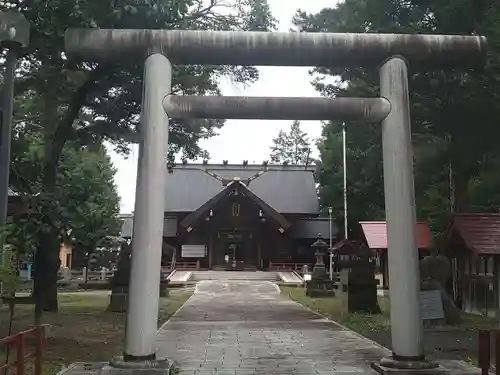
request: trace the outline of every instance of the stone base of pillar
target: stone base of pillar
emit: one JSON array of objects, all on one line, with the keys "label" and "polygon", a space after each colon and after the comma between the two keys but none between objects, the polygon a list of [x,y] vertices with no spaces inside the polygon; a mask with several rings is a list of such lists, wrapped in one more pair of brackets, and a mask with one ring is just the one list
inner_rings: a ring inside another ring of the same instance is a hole
[{"label": "stone base of pillar", "polygon": [[396,360],[392,358],[382,358],[380,361],[372,364],[372,368],[380,374],[384,375],[389,374],[393,375],[397,374],[408,375],[418,374],[423,375],[430,375],[449,374],[449,370],[436,363],[423,360],[419,361],[419,360],[412,361]]},{"label": "stone base of pillar", "polygon": [[167,359],[146,360],[140,361],[124,361],[122,356],[117,356],[110,361],[109,365],[104,366],[99,375],[133,375],[137,374],[146,375],[160,375],[162,374],[169,375],[174,372],[175,369],[172,362]]},{"label": "stone base of pillar", "polygon": [[122,357],[116,357],[110,362],[82,362],[74,363],[58,372],[57,375],[169,375],[175,373],[176,369],[172,362],[166,359],[150,361],[130,362],[124,362]]},{"label": "stone base of pillar", "polygon": [[128,287],[119,288],[117,287],[112,290],[108,307],[108,311],[113,312],[126,312],[128,307]]},{"label": "stone base of pillar", "polygon": [[475,367],[468,363],[458,360],[439,360],[437,363],[437,367],[429,369],[405,368],[401,369],[382,366],[380,362],[372,364],[372,368],[376,370],[380,374],[386,374],[395,375],[399,374],[408,375],[439,375],[443,374],[456,375],[481,375],[481,371],[479,368]]}]

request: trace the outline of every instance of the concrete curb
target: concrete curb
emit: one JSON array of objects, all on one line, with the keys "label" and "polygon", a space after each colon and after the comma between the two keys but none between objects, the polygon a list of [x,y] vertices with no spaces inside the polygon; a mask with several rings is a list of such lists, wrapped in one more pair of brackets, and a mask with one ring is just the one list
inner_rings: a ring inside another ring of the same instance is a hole
[{"label": "concrete curb", "polygon": [[195,294],[197,289],[195,286],[195,289],[193,293],[172,315],[158,328],[156,336],[158,336],[160,333],[164,328],[171,320],[173,318],[179,313]]}]

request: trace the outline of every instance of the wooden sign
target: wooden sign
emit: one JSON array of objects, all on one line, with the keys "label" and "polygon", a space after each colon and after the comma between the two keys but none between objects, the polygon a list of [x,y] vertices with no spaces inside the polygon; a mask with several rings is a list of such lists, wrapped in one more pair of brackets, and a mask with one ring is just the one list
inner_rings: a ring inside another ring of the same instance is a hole
[{"label": "wooden sign", "polygon": [[420,296],[421,316],[424,321],[429,320],[440,320],[445,319],[442,298],[441,294],[439,290],[428,290],[426,291],[421,291]]},{"label": "wooden sign", "polygon": [[207,256],[207,249],[206,245],[182,245],[181,250],[181,257],[184,258],[202,258]]}]

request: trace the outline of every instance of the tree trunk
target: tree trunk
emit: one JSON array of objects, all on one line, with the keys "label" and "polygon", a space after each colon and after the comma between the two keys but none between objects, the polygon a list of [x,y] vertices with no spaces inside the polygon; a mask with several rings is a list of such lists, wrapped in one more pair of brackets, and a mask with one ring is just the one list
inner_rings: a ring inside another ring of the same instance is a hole
[{"label": "tree trunk", "polygon": [[[42,181],[44,199],[50,199],[56,189],[59,159],[64,146],[73,134],[73,124],[85,102],[86,98],[96,79],[103,71],[98,67],[83,84],[79,86],[72,98],[62,118],[58,116],[57,109],[60,104],[54,101],[57,96],[52,91],[53,87],[48,87],[44,97],[46,98],[46,108],[43,121],[47,130],[44,141],[44,167]],[[61,242],[61,228],[57,228],[55,223],[50,215],[50,205],[43,201],[42,208],[43,222],[40,230],[38,248],[35,257],[35,278],[34,282],[35,312],[35,322],[40,325],[43,311],[57,311],[58,307],[57,300],[57,275],[60,265],[59,253]],[[57,123],[55,129],[49,125]]]},{"label": "tree trunk", "polygon": [[466,151],[469,149],[467,144],[463,145],[460,137],[452,136],[450,140],[451,172],[451,180],[453,192],[453,212],[458,213],[462,213],[469,212],[470,208],[469,183],[473,174],[474,174],[471,162],[471,156]]},{"label": "tree trunk", "polygon": [[56,229],[47,225],[43,225],[47,228],[39,234],[39,246],[35,255],[35,274],[33,295],[35,299],[35,324],[41,324],[43,311],[58,311],[57,292],[57,275],[60,265],[59,253],[60,247],[60,239],[59,234]]},{"label": "tree trunk", "polygon": [[454,212],[459,213],[465,213],[470,211],[469,186],[470,176],[463,172],[453,170],[452,174],[453,190],[454,208]]}]

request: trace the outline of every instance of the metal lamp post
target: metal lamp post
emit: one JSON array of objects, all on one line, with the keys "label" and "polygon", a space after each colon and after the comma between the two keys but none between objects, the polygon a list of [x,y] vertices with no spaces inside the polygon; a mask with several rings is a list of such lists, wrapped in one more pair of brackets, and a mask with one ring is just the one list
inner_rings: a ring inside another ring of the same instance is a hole
[{"label": "metal lamp post", "polygon": [[332,214],[333,210],[332,207],[328,207],[329,219],[329,274],[330,280],[333,280],[333,254],[332,249],[333,245],[332,236]]},{"label": "metal lamp post", "polygon": [[[0,226],[5,226],[7,219],[8,196],[10,165],[12,123],[15,70],[20,49],[27,47],[29,43],[29,38],[30,26],[24,15],[17,11],[13,10],[8,10],[4,11],[0,11],[0,47],[8,49],[6,60],[3,86],[2,87],[2,98],[0,114],[1,121],[0,127]],[[2,263],[3,257],[3,241],[0,245],[0,263]]]},{"label": "metal lamp post", "polygon": [[4,225],[6,221],[7,212],[9,177],[12,122],[15,70],[20,49],[27,47],[29,43],[29,37],[30,25],[22,13],[12,10],[0,11],[0,47],[8,49],[4,79],[2,90],[2,111],[0,143],[0,225]]},{"label": "metal lamp post", "polygon": [[347,239],[348,237],[348,228],[347,195],[347,159],[346,130],[346,126],[345,121],[342,125],[343,145],[342,151],[343,150],[343,189],[344,211],[344,238]]}]

